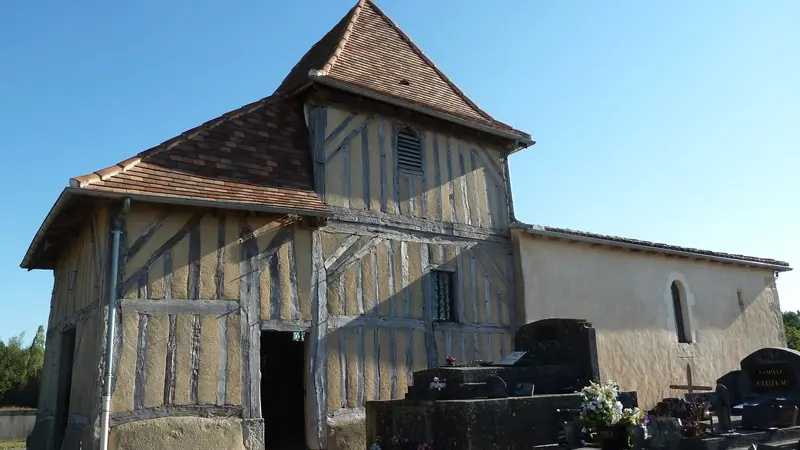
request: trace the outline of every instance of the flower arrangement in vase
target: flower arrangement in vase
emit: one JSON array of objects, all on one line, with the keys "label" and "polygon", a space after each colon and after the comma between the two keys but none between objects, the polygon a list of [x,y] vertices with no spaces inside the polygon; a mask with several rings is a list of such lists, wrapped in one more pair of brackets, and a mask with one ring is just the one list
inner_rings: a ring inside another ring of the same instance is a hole
[{"label": "flower arrangement in vase", "polygon": [[447,356],[446,359],[446,365],[449,366],[455,366],[456,359],[452,356]]},{"label": "flower arrangement in vase", "polygon": [[582,399],[580,418],[584,434],[588,434],[591,439],[599,443],[605,448],[629,448],[630,444],[628,440],[629,428],[641,426],[644,420],[644,413],[637,408],[623,408],[622,403],[618,400],[619,388],[615,382],[608,381],[602,384],[593,382],[581,391]]}]

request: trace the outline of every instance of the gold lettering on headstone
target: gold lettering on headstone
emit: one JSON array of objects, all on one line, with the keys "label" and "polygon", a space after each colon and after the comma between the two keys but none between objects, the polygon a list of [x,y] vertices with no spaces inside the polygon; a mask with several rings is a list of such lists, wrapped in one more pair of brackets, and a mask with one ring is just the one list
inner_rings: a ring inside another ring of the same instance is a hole
[{"label": "gold lettering on headstone", "polygon": [[771,375],[782,375],[783,373],[783,369],[777,368],[773,368],[775,369],[759,369],[758,371],[758,375],[764,376]]},{"label": "gold lettering on headstone", "polygon": [[776,380],[756,380],[756,386],[760,387],[771,388],[788,387],[790,382],[786,379],[780,379]]}]

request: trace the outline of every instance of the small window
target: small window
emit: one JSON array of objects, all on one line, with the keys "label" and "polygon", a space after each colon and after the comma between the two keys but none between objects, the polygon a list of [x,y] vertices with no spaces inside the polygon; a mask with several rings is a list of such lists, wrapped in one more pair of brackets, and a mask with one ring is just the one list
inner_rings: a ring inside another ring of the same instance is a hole
[{"label": "small window", "polygon": [[423,174],[423,164],[420,138],[416,132],[408,127],[404,127],[399,130],[396,137],[396,142],[398,165],[398,170],[416,174]]},{"label": "small window", "polygon": [[684,317],[684,310],[683,306],[684,302],[681,294],[681,290],[677,282],[675,280],[671,286],[671,290],[675,320],[676,324],[676,330],[679,343],[690,343],[689,335],[686,329]]},{"label": "small window", "polygon": [[456,322],[456,317],[454,303],[454,298],[455,276],[454,272],[441,270],[432,270],[434,293],[434,321],[441,322]]},{"label": "small window", "polygon": [[741,312],[744,313],[745,311],[745,305],[743,297],[742,290],[741,289],[737,289],[736,293],[737,299],[738,304]]}]

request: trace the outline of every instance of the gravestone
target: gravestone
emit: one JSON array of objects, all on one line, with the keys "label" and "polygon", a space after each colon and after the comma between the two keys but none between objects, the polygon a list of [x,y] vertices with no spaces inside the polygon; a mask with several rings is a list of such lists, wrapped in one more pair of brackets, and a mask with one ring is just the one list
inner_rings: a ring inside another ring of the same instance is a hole
[{"label": "gravestone", "polygon": [[514,364],[518,366],[558,366],[552,375],[560,381],[552,380],[546,390],[568,392],[580,390],[592,381],[599,381],[599,367],[596,346],[596,331],[588,321],[582,320],[558,318],[550,318],[524,325],[517,331],[514,341],[515,350],[526,353]]},{"label": "gravestone", "polygon": [[800,384],[797,379],[800,374],[800,352],[784,348],[762,348],[752,353],[743,359],[740,364],[742,371],[747,378],[747,392],[745,396],[745,401],[742,405],[742,429],[752,429],[783,428],[797,425],[797,413],[800,402]]},{"label": "gravestone", "polygon": [[741,405],[744,401],[744,397],[748,390],[748,381],[745,373],[741,370],[735,370],[727,373],[715,381],[717,384],[721,384],[727,387],[731,406],[739,415],[741,412]]},{"label": "gravestone", "polygon": [[[497,364],[487,363],[468,365],[443,366],[415,372],[405,400],[366,402],[368,445],[377,442],[387,442],[393,437],[408,434],[416,445],[433,442],[437,448],[480,449],[500,448],[531,449],[540,445],[556,444],[567,420],[579,410],[581,403],[580,390],[592,381],[599,381],[596,347],[595,331],[586,320],[564,319],[548,319],[521,326],[515,336],[514,351]],[[638,402],[635,393],[625,393],[625,402],[631,404]],[[409,414],[414,415],[414,419],[399,419]]]},{"label": "gravestone", "polygon": [[[800,352],[783,348],[764,348],[755,351],[740,361],[741,370],[729,372],[719,379],[711,398],[718,421],[713,432],[697,437],[675,439],[674,432],[669,432],[669,439],[663,439],[659,434],[651,440],[650,448],[708,450],[748,448],[754,444],[756,448],[799,448],[800,428],[797,424],[798,406],[800,402]],[[736,428],[736,420],[730,416],[736,414],[741,410],[741,424]],[[651,417],[651,424],[656,420],[663,420],[667,426],[670,418]],[[741,400],[742,404],[736,404],[736,400]]]},{"label": "gravestone", "polygon": [[715,409],[717,414],[719,426],[722,432],[727,432],[732,430],[731,411],[730,397],[729,392],[726,386],[718,383],[715,391],[716,395],[716,402]]}]

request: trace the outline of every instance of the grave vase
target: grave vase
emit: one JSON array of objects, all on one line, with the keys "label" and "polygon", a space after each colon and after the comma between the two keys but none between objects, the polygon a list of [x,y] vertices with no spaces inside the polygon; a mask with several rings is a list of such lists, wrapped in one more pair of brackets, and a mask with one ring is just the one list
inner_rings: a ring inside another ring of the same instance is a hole
[{"label": "grave vase", "polygon": [[647,428],[643,425],[629,425],[627,429],[630,445],[631,450],[641,450],[644,448],[647,435]]},{"label": "grave vase", "polygon": [[603,450],[620,450],[629,448],[628,437],[629,436],[628,427],[624,425],[611,425],[598,427],[596,431],[596,440]]}]

